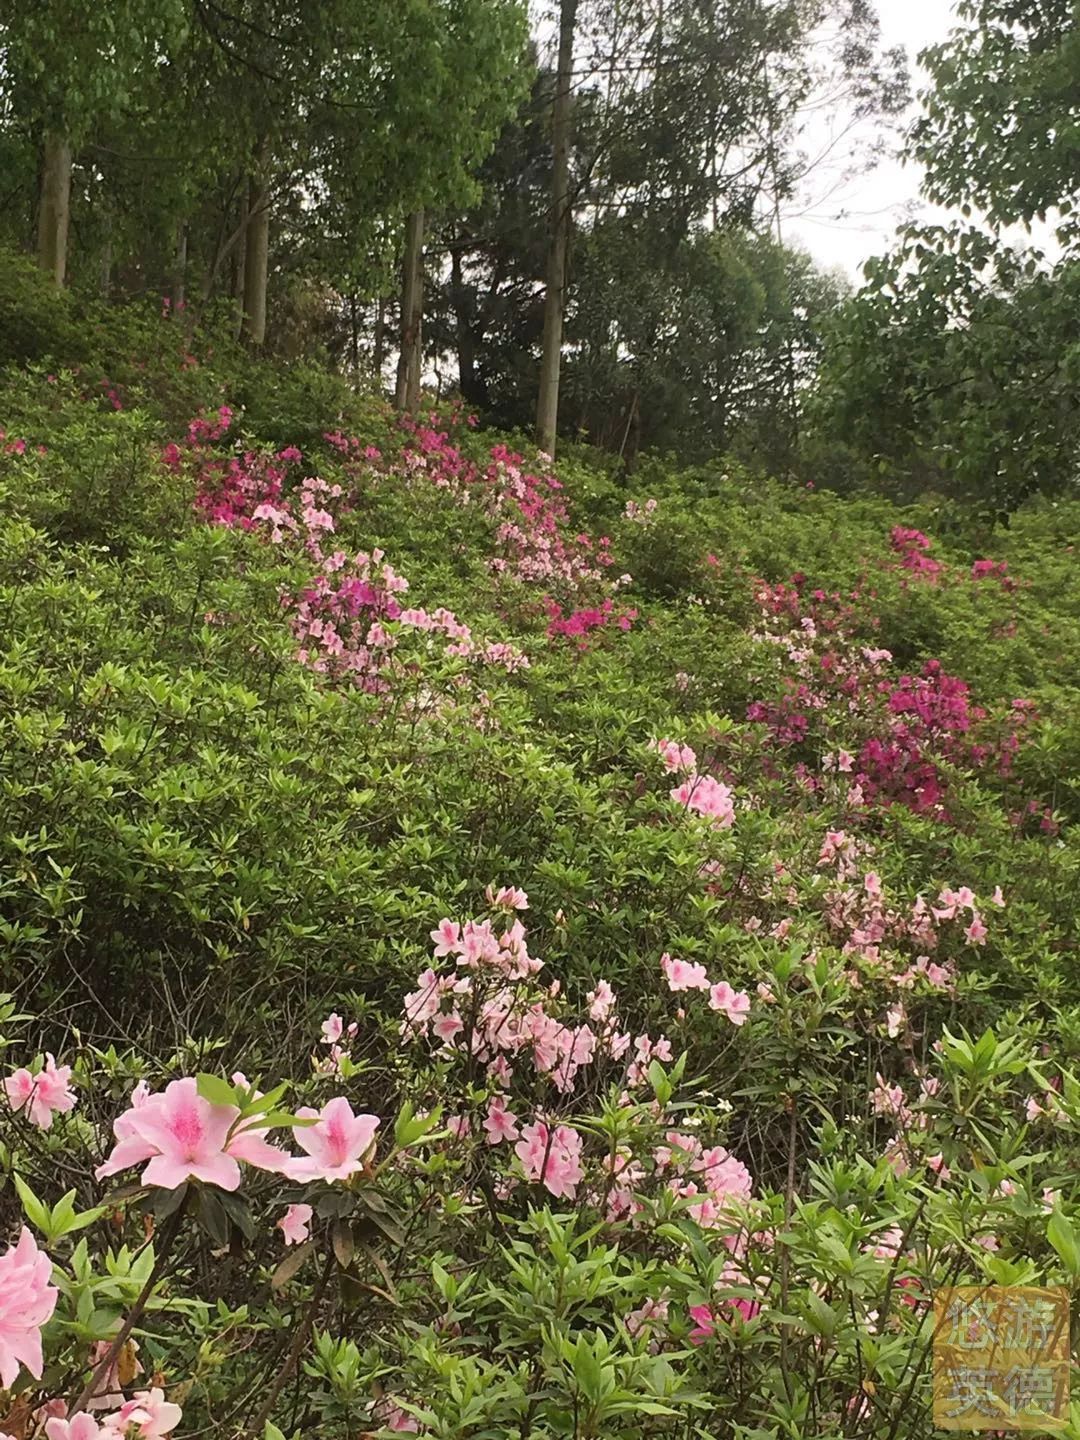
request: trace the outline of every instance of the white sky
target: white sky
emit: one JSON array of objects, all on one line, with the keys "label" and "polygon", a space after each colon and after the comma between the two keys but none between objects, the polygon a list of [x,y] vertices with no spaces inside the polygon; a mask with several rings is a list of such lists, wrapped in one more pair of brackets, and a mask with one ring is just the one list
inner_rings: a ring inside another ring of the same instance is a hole
[{"label": "white sky", "polygon": [[[790,204],[782,218],[784,239],[801,244],[824,266],[837,266],[858,282],[863,262],[872,255],[889,248],[896,226],[906,219],[940,214],[919,197],[919,168],[894,158],[881,160],[874,170],[845,179],[837,169],[818,171],[808,182],[807,192],[798,205]],[[925,85],[925,75],[916,65],[916,55],[925,47],[944,39],[954,22],[951,0],[877,0],[884,46],[904,45],[908,53],[913,95]],[[911,116],[917,114],[917,105],[912,105]],[[899,149],[899,137],[891,148]]]}]

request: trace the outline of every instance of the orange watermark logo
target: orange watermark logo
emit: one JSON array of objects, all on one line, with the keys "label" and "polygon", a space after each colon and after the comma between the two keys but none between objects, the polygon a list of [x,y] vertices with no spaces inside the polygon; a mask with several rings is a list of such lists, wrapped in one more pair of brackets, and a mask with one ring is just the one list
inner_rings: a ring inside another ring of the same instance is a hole
[{"label": "orange watermark logo", "polygon": [[980,1287],[954,1287],[938,1291],[934,1300],[933,1367],[933,1416],[936,1427],[947,1430],[1045,1430],[1063,1426],[1068,1420],[1070,1359],[1069,1293],[1064,1287],[988,1286]]}]

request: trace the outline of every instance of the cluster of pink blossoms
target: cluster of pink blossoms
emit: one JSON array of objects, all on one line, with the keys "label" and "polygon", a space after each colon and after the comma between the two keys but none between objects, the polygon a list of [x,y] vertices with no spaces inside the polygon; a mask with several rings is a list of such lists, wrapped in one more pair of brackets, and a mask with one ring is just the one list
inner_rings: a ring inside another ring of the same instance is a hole
[{"label": "cluster of pink blossoms", "polygon": [[542,466],[537,474],[527,467],[523,456],[500,444],[491,448],[489,465],[482,470],[466,458],[434,414],[426,423],[402,422],[411,439],[404,460],[410,477],[423,476],[429,482],[452,493],[463,507],[478,503],[496,524],[493,553],[488,562],[494,574],[511,578],[528,587],[545,587],[542,602],[549,616],[548,636],[571,638],[584,648],[589,635],[611,624],[628,631],[637,617],[636,609],[616,607],[612,592],[630,579],[626,575],[613,585],[606,576],[615,562],[610,537],[571,532],[569,513],[561,497],[562,484],[549,469],[550,457],[538,456]]},{"label": "cluster of pink blossoms", "polygon": [[[788,586],[759,586],[756,595],[766,623],[754,638],[783,650],[794,672],[782,676],[780,696],[750,702],[746,718],[766,726],[773,746],[798,747],[811,742],[820,727],[844,727],[852,738],[840,752],[846,762],[838,765],[835,751],[826,756],[825,773],[847,775],[843,803],[854,809],[895,804],[947,821],[946,785],[941,762],[1007,775],[1031,717],[1027,705],[1014,703],[1000,724],[972,702],[967,685],[931,659],[917,676],[886,677],[885,666],[893,658],[887,650],[860,642],[856,629],[865,622],[852,605],[818,590],[803,596],[801,575]],[[830,788],[800,762],[796,769],[801,785],[812,792]],[[779,778],[782,772],[776,758],[765,756],[765,772]],[[924,554],[916,545],[910,554]]]},{"label": "cluster of pink blossoms", "polygon": [[[394,570],[380,550],[351,554],[325,546],[337,528],[337,513],[349,503],[341,485],[306,476],[286,494],[292,469],[302,462],[302,453],[290,446],[270,456],[251,451],[223,458],[207,447],[225,438],[234,415],[224,405],[213,419],[197,419],[188,426],[187,453],[175,443],[166,447],[161,458],[168,467],[177,471],[187,460],[195,466],[198,484],[196,507],[211,523],[260,532],[273,544],[299,544],[315,571],[310,584],[296,597],[284,597],[298,645],[298,660],[319,673],[379,694],[392,688],[387,678],[401,631],[412,630],[445,637],[445,654],[513,672],[528,666],[528,658],[508,642],[476,642],[469,628],[447,609],[404,608],[398,597],[409,589],[408,581]],[[349,454],[351,442],[331,435],[330,440]]]},{"label": "cluster of pink blossoms", "polygon": [[[60,1290],[51,1283],[53,1265],[24,1226],[17,1244],[0,1255],[0,1389],[12,1389],[22,1365],[33,1378],[41,1380],[44,1366],[41,1332],[54,1313]],[[162,1440],[180,1423],[182,1408],[167,1401],[159,1388],[139,1392],[126,1402],[121,1395],[103,1396],[98,1408],[119,1401],[116,1411],[101,1418],[85,1411],[69,1416],[64,1402],[51,1401],[45,1410],[44,1432],[49,1440],[124,1440],[130,1436],[145,1440]]]},{"label": "cluster of pink blossoms", "polygon": [[705,966],[676,959],[665,953],[661,958],[660,966],[671,992],[695,990],[708,991],[710,1008],[725,1015],[734,1026],[741,1027],[749,1017],[751,998],[744,992],[737,992],[726,982],[713,983],[710,979]]},{"label": "cluster of pink blossoms", "polygon": [[154,1387],[136,1393],[131,1399],[124,1401],[116,1411],[101,1418],[89,1412],[78,1412],[70,1416],[53,1416],[45,1421],[46,1440],[127,1440],[163,1440],[171,1434],[182,1418],[182,1410],[179,1405],[166,1400],[161,1388]]},{"label": "cluster of pink blossoms", "polygon": [[735,810],[733,794],[730,788],[708,773],[698,773],[696,753],[691,747],[670,739],[661,739],[650,742],[650,747],[659,754],[666,770],[671,774],[683,773],[687,777],[670,792],[671,799],[685,809],[710,820],[716,828],[728,828],[734,824]]},{"label": "cluster of pink blossoms", "polygon": [[734,824],[735,810],[733,794],[730,788],[710,775],[693,774],[671,791],[671,799],[689,811],[696,813],[709,820],[718,828],[729,828]]},{"label": "cluster of pink blossoms", "polygon": [[293,1128],[293,1136],[306,1155],[296,1157],[265,1140],[266,1124],[258,1112],[245,1120],[238,1105],[216,1104],[199,1094],[196,1079],[186,1078],[172,1082],[156,1096],[141,1081],[133,1093],[131,1108],[118,1117],[113,1126],[116,1145],[95,1173],[99,1179],[143,1163],[142,1183],[171,1190],[192,1179],[234,1192],[241,1184],[240,1162],[300,1181],[341,1181],[366,1168],[380,1119],[368,1114],[354,1115],[347,1099],[336,1096],[319,1111],[300,1109],[298,1117],[316,1122]]},{"label": "cluster of pink blossoms", "polygon": [[55,1113],[69,1113],[78,1102],[70,1084],[71,1066],[59,1066],[50,1052],[39,1071],[35,1073],[20,1067],[4,1080],[3,1087],[12,1111],[16,1113],[22,1112],[31,1123],[41,1129],[50,1129]]}]

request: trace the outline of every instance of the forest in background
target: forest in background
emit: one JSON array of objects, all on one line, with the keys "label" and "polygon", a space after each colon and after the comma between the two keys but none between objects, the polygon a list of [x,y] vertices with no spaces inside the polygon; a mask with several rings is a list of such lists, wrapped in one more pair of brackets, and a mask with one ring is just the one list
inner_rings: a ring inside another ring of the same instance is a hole
[{"label": "forest in background", "polygon": [[[221,318],[253,352],[341,367],[362,388],[389,382],[401,410],[417,411],[422,376],[494,425],[533,433],[551,454],[557,433],[598,446],[631,466],[648,450],[693,463],[721,451],[772,474],[791,473],[847,492],[874,489],[905,498],[935,490],[1003,516],[1026,494],[1072,484],[1076,444],[1075,347],[1073,11],[1068,1],[963,0],[952,37],[924,57],[931,80],[904,141],[932,200],[957,208],[956,223],[904,230],[857,289],[783,242],[782,215],[822,167],[859,168],[901,137],[912,57],[883,49],[870,0],[568,0],[528,12],[520,0],[258,0],[125,0],[114,5],[13,0],[0,20],[0,163],[5,185],[0,240],[29,254],[85,303],[165,305],[179,324]],[[1054,257],[1001,243],[1001,228],[1049,217],[1058,241]]]},{"label": "forest in background", "polygon": [[[776,217],[805,178],[806,114],[835,95],[854,123],[899,121],[906,81],[863,0],[583,0],[531,18],[508,0],[6,0],[0,22],[0,966],[0,1440],[389,1440],[932,1440],[944,1420],[998,1430],[1022,1422],[1080,1440],[1073,1330],[1080,1319],[1080,705],[1080,501],[1075,493],[1075,6],[1054,0],[963,0],[906,143],[957,224],[906,230],[851,291],[780,242]],[[1005,228],[1045,218],[1054,256],[1004,245]],[[1003,1325],[1025,1354],[1000,1361]]]}]

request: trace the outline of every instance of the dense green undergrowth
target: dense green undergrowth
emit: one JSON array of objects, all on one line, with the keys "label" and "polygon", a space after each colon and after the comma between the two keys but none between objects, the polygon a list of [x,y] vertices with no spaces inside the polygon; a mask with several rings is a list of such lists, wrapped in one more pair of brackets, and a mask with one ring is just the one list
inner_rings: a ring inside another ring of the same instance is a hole
[{"label": "dense green undergrowth", "polygon": [[[290,1105],[339,1088],[391,1130],[406,1103],[454,1126],[397,1136],[396,1158],[352,1183],[350,1210],[316,1199],[343,1282],[336,1300],[307,1268],[269,1288],[274,1232],[215,1210],[195,1183],[174,1214],[202,1219],[228,1265],[211,1281],[193,1228],[157,1305],[199,1294],[176,1327],[154,1312],[139,1321],[148,1368],[183,1395],[184,1434],[219,1425],[274,1372],[274,1335],[315,1324],[313,1347],[271,1416],[285,1433],[353,1434],[387,1420],[384,1391],[435,1435],[927,1435],[926,1298],[937,1283],[1078,1278],[1068,1246],[1077,1103],[1068,1069],[1080,1045],[1076,937],[1080,874],[1079,505],[1032,500],[992,534],[933,496],[908,509],[790,486],[723,464],[681,474],[649,461],[627,478],[575,451],[555,467],[446,408],[409,426],[316,368],[256,365],[154,316],[130,314],[77,344],[61,329],[0,386],[0,982],[29,1017],[4,1023],[13,1065],[50,1051],[74,1064],[79,1109],[0,1143],[0,1162],[55,1200],[70,1182],[86,1206],[102,1193],[90,1174],[130,1081],[208,1072],[294,1081]],[[576,1125],[589,1164],[634,1155],[625,1209],[592,1177],[561,1190],[484,1138],[493,1052],[400,1033],[404,1005],[430,961],[432,927],[487,913],[486,886],[527,891],[528,949],[599,1047],[562,1086],[544,1066],[508,1093],[518,1112]],[[754,1199],[719,1233],[656,1155],[666,1130],[688,1129],[749,1168]],[[59,1326],[55,1364],[75,1373],[133,1300],[137,1285]],[[628,1076],[597,1015],[601,985],[617,994],[621,1031],[660,1045]],[[329,1065],[318,1027],[331,1010],[358,1028]],[[665,1323],[626,1325],[646,1303]],[[576,1188],[585,1218],[558,1217]],[[691,966],[684,986],[660,960]],[[894,1301],[898,1275],[917,1301]]]}]

